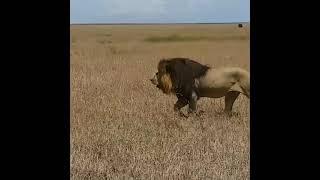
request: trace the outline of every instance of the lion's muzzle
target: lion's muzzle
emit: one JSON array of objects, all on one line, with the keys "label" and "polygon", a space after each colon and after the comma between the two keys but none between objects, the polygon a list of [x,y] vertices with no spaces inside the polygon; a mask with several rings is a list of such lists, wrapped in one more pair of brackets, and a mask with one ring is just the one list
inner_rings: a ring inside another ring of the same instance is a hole
[{"label": "lion's muzzle", "polygon": [[159,85],[157,75],[156,73],[153,78],[150,79],[151,83],[157,86],[158,88]]}]

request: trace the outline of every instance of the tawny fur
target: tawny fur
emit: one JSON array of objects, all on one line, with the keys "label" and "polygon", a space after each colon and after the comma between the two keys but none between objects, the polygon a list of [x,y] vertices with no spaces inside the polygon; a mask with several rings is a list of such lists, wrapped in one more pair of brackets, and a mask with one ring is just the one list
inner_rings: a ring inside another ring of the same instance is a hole
[{"label": "tawny fur", "polygon": [[209,69],[205,76],[196,79],[196,82],[200,92],[200,96],[202,97],[219,98],[225,96],[228,92],[233,91],[239,92],[243,94],[249,98],[250,96],[250,76],[248,72],[240,68],[230,67],[224,67],[222,68],[213,68]]}]

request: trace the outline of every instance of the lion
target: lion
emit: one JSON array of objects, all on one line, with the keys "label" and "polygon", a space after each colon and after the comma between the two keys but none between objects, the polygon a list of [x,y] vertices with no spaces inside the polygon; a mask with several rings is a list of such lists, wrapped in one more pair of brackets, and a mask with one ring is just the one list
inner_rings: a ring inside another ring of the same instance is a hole
[{"label": "lion", "polygon": [[225,97],[225,105],[224,112],[229,113],[232,111],[233,105],[238,96],[242,94],[249,98],[250,98],[250,75],[248,71],[238,67],[226,67],[214,68],[208,65],[204,65],[188,58],[171,58],[167,59],[161,59],[158,64],[158,72],[149,80],[166,95],[174,94],[178,99],[174,105],[174,111],[182,114],[180,110],[187,105],[189,105],[188,114],[192,114],[196,112],[197,108],[197,102],[201,97],[214,98],[218,98]]}]

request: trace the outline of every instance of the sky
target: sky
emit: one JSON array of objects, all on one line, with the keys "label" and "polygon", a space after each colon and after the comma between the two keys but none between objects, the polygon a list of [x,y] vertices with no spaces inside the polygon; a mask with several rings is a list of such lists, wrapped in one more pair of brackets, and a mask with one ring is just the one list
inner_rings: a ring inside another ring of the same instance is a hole
[{"label": "sky", "polygon": [[250,22],[250,0],[70,0],[70,24],[110,23],[219,23],[242,22]]}]

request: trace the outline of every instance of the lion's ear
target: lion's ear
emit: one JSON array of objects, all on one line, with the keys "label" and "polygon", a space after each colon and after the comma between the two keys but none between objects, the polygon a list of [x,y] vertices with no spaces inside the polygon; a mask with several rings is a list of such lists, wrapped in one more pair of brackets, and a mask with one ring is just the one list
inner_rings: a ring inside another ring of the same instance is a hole
[{"label": "lion's ear", "polygon": [[160,80],[161,80],[161,82],[163,89],[164,93],[169,94],[171,92],[172,86],[172,81],[169,74],[167,73],[163,75]]}]

